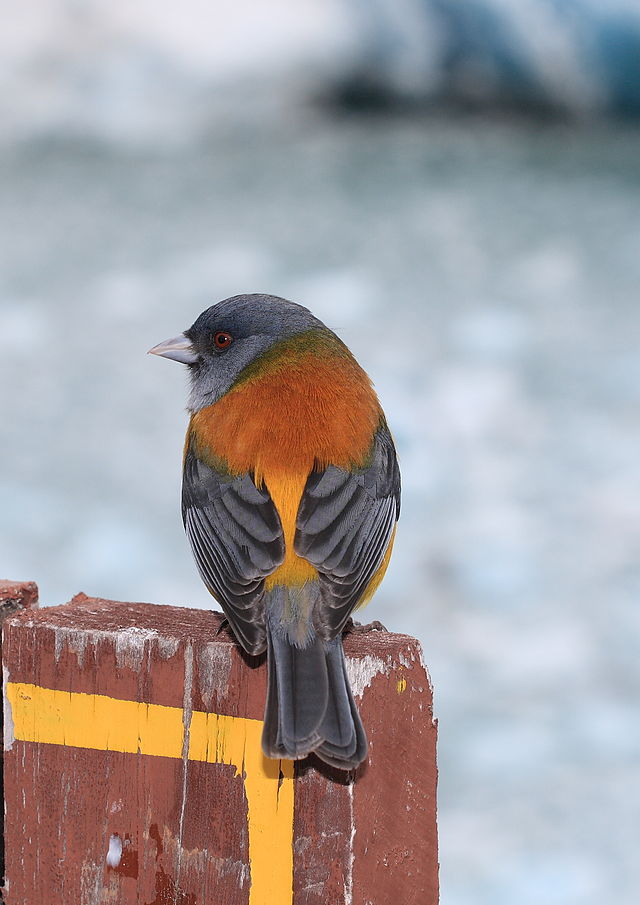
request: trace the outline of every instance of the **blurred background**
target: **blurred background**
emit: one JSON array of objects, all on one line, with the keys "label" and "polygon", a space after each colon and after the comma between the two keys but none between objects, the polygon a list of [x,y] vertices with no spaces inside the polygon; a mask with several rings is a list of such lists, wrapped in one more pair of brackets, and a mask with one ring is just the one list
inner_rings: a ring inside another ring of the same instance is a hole
[{"label": "blurred background", "polygon": [[397,440],[404,478],[404,507],[392,567],[368,614],[421,639],[434,683],[439,732],[442,905],[637,905],[640,808],[639,424],[640,142],[640,2],[630,0],[300,0],[111,4],[103,0],[23,0],[4,17],[0,40],[0,361],[1,469],[0,576],[39,582],[43,605],[63,603],[75,593],[211,608],[182,534],[178,499],[187,378],[178,365],[145,356],[148,347],[187,328],[203,308],[233,293],[261,291],[301,301],[338,331],[373,377]]}]

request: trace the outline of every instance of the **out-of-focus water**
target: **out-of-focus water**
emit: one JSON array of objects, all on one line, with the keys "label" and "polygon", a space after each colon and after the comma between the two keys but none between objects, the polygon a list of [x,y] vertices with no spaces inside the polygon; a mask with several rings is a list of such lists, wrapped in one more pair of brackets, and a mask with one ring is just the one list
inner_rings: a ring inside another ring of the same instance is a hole
[{"label": "out-of-focus water", "polygon": [[366,4],[358,0],[345,0],[357,23],[357,52],[351,64],[351,80],[347,80],[346,93],[353,101],[444,101],[480,107],[506,105],[512,108],[565,111],[580,115],[607,111],[636,118],[640,113],[640,6],[637,0],[560,0],[404,0],[380,0]]},{"label": "out-of-focus water", "polygon": [[0,574],[39,581],[44,605],[61,603],[77,592],[210,608],[183,537],[178,509],[186,379],[180,366],[144,355],[150,346],[185,329],[204,307],[230,294],[264,290],[304,303],[340,333],[373,377],[397,440],[404,477],[403,513],[391,570],[368,613],[391,628],[420,636],[433,678],[440,729],[440,823],[443,905],[637,905],[637,829],[640,821],[638,687],[639,424],[640,134],[620,129],[579,129],[474,120],[348,120],[309,115],[296,122],[216,131],[196,145],[130,149],[78,143],[10,143],[0,149],[2,224],[0,259],[2,429]]}]

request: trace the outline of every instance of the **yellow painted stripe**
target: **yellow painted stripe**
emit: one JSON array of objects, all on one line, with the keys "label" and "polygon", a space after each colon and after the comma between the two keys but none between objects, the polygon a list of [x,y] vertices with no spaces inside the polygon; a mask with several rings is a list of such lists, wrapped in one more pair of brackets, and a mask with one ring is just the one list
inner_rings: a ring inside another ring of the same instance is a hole
[{"label": "yellow painted stripe", "polygon": [[[261,749],[262,721],[194,711],[190,719],[188,759],[232,765],[244,780],[248,809],[249,856],[251,876],[249,905],[291,905],[293,898],[293,814],[294,800],[293,761],[267,759]],[[176,758],[183,758],[184,730],[184,709],[116,699],[107,696],[68,692],[22,683],[7,683],[6,696],[10,703],[15,738],[21,741]]]},{"label": "yellow painted stripe", "polygon": [[192,713],[189,749],[189,758],[210,763],[223,763],[235,766],[237,774],[244,775],[245,791],[248,803],[249,855],[252,883],[250,891],[250,905],[290,905],[293,901],[293,849],[294,767],[293,761],[266,758],[261,750],[262,721],[197,712]]}]

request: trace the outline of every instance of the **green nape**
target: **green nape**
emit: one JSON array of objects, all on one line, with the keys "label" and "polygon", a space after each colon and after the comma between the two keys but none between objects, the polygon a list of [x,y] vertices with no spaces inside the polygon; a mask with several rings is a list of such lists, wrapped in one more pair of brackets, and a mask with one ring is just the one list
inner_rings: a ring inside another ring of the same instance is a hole
[{"label": "green nape", "polygon": [[185,448],[185,461],[190,454],[194,455],[195,457],[213,470],[220,477],[226,478],[230,481],[237,477],[237,473],[232,471],[225,459],[218,456],[213,452],[208,444],[202,440],[190,426],[188,430],[187,441]]},{"label": "green nape", "polygon": [[345,344],[331,331],[327,329],[313,329],[278,341],[265,352],[245,367],[230,389],[233,390],[268,373],[273,372],[296,365],[311,353],[321,358],[326,357],[337,356],[355,361],[352,354]]}]

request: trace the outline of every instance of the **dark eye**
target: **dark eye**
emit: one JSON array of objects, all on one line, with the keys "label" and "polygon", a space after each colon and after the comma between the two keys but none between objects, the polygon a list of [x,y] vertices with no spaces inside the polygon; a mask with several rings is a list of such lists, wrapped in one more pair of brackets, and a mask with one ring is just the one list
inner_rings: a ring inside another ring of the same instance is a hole
[{"label": "dark eye", "polygon": [[233,341],[233,337],[227,332],[223,331],[219,331],[214,334],[214,345],[219,349],[226,349],[231,345]]}]

